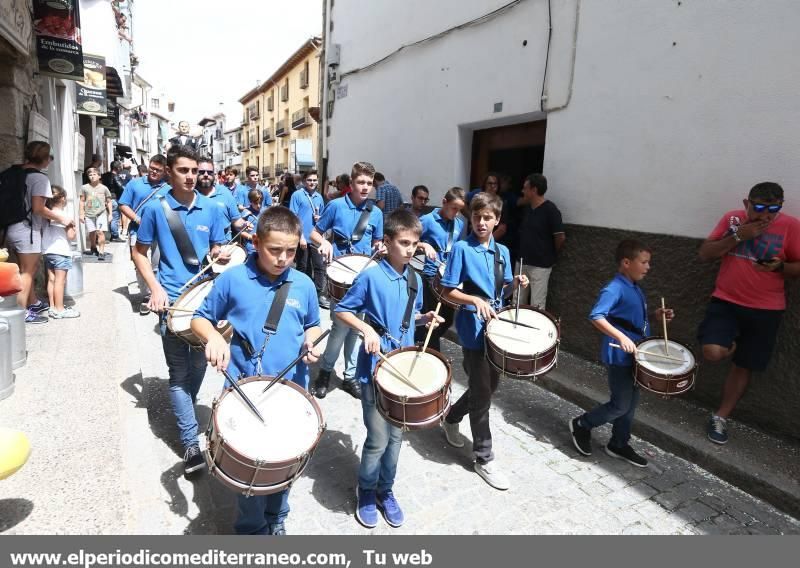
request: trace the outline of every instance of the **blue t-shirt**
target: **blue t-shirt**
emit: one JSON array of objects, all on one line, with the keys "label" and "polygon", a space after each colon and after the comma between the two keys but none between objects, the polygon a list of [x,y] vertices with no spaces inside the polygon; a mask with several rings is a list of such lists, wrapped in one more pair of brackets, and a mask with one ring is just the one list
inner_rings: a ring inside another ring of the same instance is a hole
[{"label": "blue t-shirt", "polygon": [[[273,281],[257,267],[257,255],[250,255],[246,263],[227,270],[215,279],[212,289],[200,308],[195,312],[194,317],[202,317],[212,322],[227,320],[235,330],[231,344],[231,358],[228,369],[232,377],[237,378],[242,374],[249,377],[256,374],[257,356],[263,346],[266,335],[264,326],[275,295],[281,284],[290,281],[289,293],[275,333],[269,339],[261,359],[263,374],[274,376],[285,368],[301,352],[305,339],[305,331],[320,324],[320,314],[315,286],[309,277],[291,267]],[[307,389],[309,379],[307,365],[301,361],[284,377]],[[254,350],[250,355],[243,346],[245,341]]]},{"label": "blue t-shirt", "polygon": [[245,186],[237,184],[232,189],[222,183],[216,186],[217,191],[226,192],[233,198],[237,205],[245,207],[249,204],[249,200],[247,196],[248,190]]},{"label": "blue t-shirt", "polygon": [[[420,276],[406,266],[404,272],[400,275],[385,258],[376,266],[365,270],[355,278],[353,285],[335,308],[335,312],[348,312],[356,314],[364,313],[374,325],[382,328],[386,331],[381,337],[381,350],[386,353],[399,348],[414,345],[415,314],[421,311],[423,303],[423,291]],[[359,352],[356,372],[356,376],[363,384],[371,381],[374,368],[379,358],[366,353],[362,346]],[[410,273],[417,281],[417,293],[408,330],[403,334],[402,323],[408,301],[408,279]]]},{"label": "blue t-shirt", "polygon": [[362,238],[358,242],[340,245],[336,243],[340,239],[349,239],[357,225],[362,212],[370,201],[365,199],[357,208],[353,203],[348,195],[329,202],[315,228],[321,235],[332,228],[334,233],[333,246],[333,253],[334,257],[352,253],[371,254],[373,240],[383,240],[383,213],[373,202],[371,214]]},{"label": "blue t-shirt", "polygon": [[311,232],[315,225],[313,216],[321,214],[324,207],[324,202],[322,197],[319,193],[315,191],[310,195],[307,190],[303,189],[294,192],[291,197],[289,206],[290,210],[296,214],[301,221],[304,238],[309,242]]},{"label": "blue t-shirt", "polygon": [[218,208],[218,212],[222,215],[226,238],[230,240],[231,232],[231,224],[242,217],[239,211],[236,203],[230,193],[221,191],[216,188],[207,196]]},{"label": "blue t-shirt", "polygon": [[[464,238],[463,231],[465,221],[460,215],[451,221],[444,219],[440,213],[441,209],[437,208],[431,212],[420,217],[422,232],[420,240],[433,246],[437,251],[437,258],[441,261],[446,263],[449,257],[448,242],[451,250],[455,243]],[[437,273],[438,267],[436,263],[427,259],[422,273],[431,278]]]},{"label": "blue t-shirt", "polygon": [[[130,181],[125,187],[122,195],[119,200],[118,205],[124,205],[130,207],[141,219],[142,213],[140,206],[155,190],[159,190],[148,199],[148,204],[156,199],[160,195],[166,194],[172,187],[164,180],[157,184],[151,185],[148,180],[147,176],[141,176]],[[133,230],[133,234],[136,234],[137,224],[132,221],[130,226]]]},{"label": "blue t-shirt", "polygon": [[[158,280],[167,293],[170,301],[174,301],[180,294],[179,289],[200,270],[200,266],[190,266],[185,263],[170,230],[161,202],[161,198],[154,198],[141,209],[141,225],[138,230],[137,243],[149,245],[157,241],[160,251],[160,256],[158,268]],[[225,242],[223,219],[218,210],[218,206],[208,198],[195,191],[195,200],[190,209],[176,201],[169,190],[163,197],[167,203],[179,216],[185,227],[198,259],[202,261],[214,244],[221,244]]]},{"label": "blue t-shirt", "polygon": [[[601,290],[597,300],[589,315],[590,320],[605,319],[634,342],[638,341],[649,334],[649,323],[647,317],[647,307],[645,295],[640,286],[618,272],[613,279]],[[600,352],[600,359],[605,365],[633,366],[633,356],[620,349],[609,347],[615,340],[602,333]],[[641,332],[634,332],[624,328],[614,322],[615,318],[628,323]]]},{"label": "blue t-shirt", "polygon": [[[495,295],[495,248],[499,253],[503,262],[503,283],[508,284],[513,280],[510,256],[507,247],[491,239],[488,248],[480,244],[474,234],[470,234],[468,238],[454,244],[441,284],[447,288],[455,288],[464,283],[464,293],[480,296],[488,300],[496,312],[502,305],[502,298]],[[456,327],[461,344],[468,349],[483,349],[485,323],[478,316],[474,306],[462,306],[456,316]]]}]

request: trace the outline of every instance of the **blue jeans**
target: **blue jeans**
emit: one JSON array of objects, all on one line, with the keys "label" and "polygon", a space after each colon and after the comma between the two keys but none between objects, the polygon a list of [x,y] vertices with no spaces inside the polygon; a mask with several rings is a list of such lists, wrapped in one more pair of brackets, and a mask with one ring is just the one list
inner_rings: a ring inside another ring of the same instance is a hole
[{"label": "blue jeans", "polygon": [[344,324],[336,317],[334,310],[337,303],[332,301],[330,307],[330,315],[332,322],[331,332],[328,337],[326,347],[320,362],[320,370],[331,372],[333,369],[344,345],[345,368],[343,379],[347,380],[355,378],[357,360],[362,341],[357,331]]},{"label": "blue jeans", "polygon": [[169,388],[170,398],[179,431],[181,443],[185,449],[194,445],[198,445],[198,425],[195,414],[194,405],[207,368],[207,363],[204,351],[190,348],[187,343],[170,332],[166,327],[165,318],[162,317],[162,322],[160,328],[164,353],[169,372]]},{"label": "blue jeans", "polygon": [[402,429],[394,426],[384,419],[377,409],[375,395],[374,385],[371,381],[361,389],[362,395],[362,406],[364,423],[367,429],[367,437],[363,446],[359,473],[358,486],[363,490],[376,490],[381,493],[392,489],[394,483],[402,440]]},{"label": "blue jeans", "polygon": [[121,219],[117,201],[112,199],[112,217],[110,221],[109,228],[111,234],[111,238],[115,239],[119,238],[119,234],[120,220]]},{"label": "blue jeans", "polygon": [[290,510],[288,503],[289,488],[278,493],[264,496],[254,496],[246,497],[242,494],[237,495],[238,514],[234,529],[238,535],[268,535],[269,525],[285,522]]},{"label": "blue jeans", "polygon": [[591,429],[606,423],[612,423],[612,435],[608,445],[617,448],[621,448],[629,444],[633,419],[640,394],[639,390],[636,386],[632,372],[633,368],[629,366],[608,365],[608,379],[610,391],[610,401],[599,406],[579,417],[579,425]]}]

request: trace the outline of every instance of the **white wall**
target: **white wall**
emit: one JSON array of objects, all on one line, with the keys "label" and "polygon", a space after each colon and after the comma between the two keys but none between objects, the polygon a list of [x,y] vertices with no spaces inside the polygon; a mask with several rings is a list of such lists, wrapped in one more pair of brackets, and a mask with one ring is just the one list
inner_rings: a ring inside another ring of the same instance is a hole
[{"label": "white wall", "polygon": [[[547,84],[548,108],[566,106],[548,113],[544,171],[550,180],[551,194],[568,222],[698,237],[706,235],[724,210],[736,207],[754,182],[769,180],[780,182],[788,194],[787,212],[800,215],[800,200],[791,201],[800,180],[800,104],[800,67],[795,61],[800,45],[800,1],[692,0],[552,0],[554,24]],[[456,32],[427,44],[407,49],[377,67],[343,79],[349,94],[335,103],[328,146],[331,174],[347,171],[354,160],[370,160],[407,194],[414,183],[427,183],[438,196],[450,185],[468,183],[472,129],[542,118],[538,113],[547,33],[547,0],[523,0],[518,6],[488,23]],[[377,3],[337,0],[331,14],[335,26],[327,41],[341,44],[341,73],[374,61],[401,46],[506,4],[501,0]],[[572,76],[574,15],[579,14]],[[492,104],[503,101],[503,113],[493,114]]]}]

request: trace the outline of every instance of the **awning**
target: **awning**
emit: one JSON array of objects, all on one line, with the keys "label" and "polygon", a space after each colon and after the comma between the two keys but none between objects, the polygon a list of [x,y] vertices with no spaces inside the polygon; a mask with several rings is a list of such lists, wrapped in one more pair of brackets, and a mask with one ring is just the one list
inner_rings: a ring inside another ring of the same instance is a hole
[{"label": "awning", "polygon": [[133,156],[132,150],[130,146],[119,144],[115,144],[115,149],[117,154],[118,154],[123,158],[132,158]]}]

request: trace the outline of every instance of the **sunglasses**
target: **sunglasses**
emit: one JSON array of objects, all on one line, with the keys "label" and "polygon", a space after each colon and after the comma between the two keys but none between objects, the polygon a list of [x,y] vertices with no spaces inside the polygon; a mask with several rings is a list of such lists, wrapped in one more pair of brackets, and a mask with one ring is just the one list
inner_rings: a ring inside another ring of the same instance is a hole
[{"label": "sunglasses", "polygon": [[198,175],[207,175],[211,176],[215,175],[215,174],[214,170],[212,170],[198,169]]},{"label": "sunglasses", "polygon": [[782,208],[782,204],[772,204],[770,205],[758,203],[754,203],[750,203],[755,212],[760,213],[764,212],[765,210],[771,213],[775,213],[779,212]]}]

